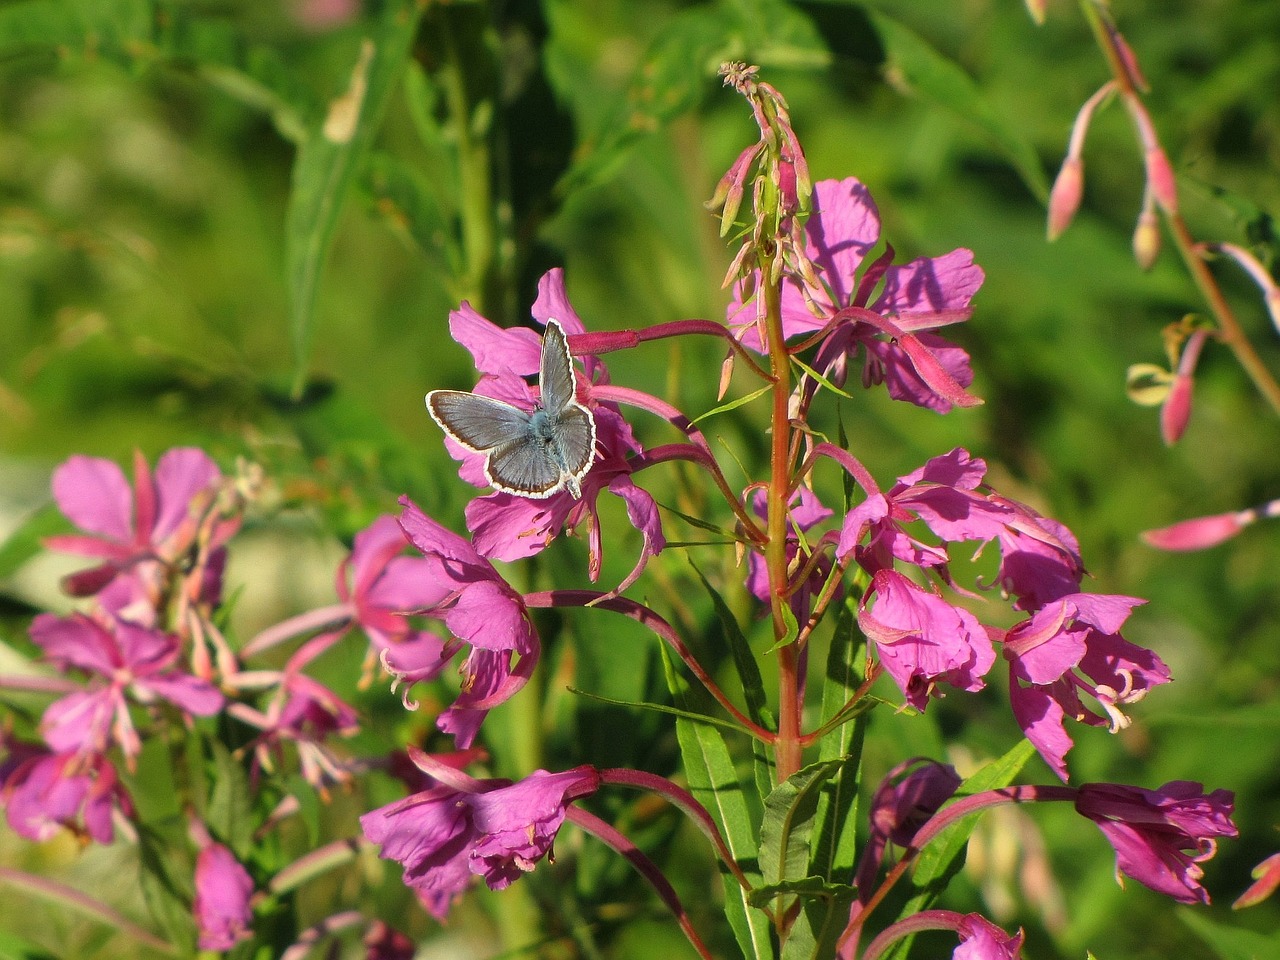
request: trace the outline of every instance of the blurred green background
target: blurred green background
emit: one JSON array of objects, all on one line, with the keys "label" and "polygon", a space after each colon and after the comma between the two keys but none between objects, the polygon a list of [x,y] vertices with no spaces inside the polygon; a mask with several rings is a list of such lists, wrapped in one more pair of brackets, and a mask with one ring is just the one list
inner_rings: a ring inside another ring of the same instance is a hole
[{"label": "blurred green background", "polygon": [[[729,251],[701,205],[754,130],[745,104],[719,86],[714,69],[725,58],[755,62],[788,99],[815,178],[857,176],[870,187],[900,261],[968,246],[988,274],[971,319],[953,337],[971,352],[982,407],[942,417],[871,393],[840,406],[852,449],[883,482],[958,444],[987,459],[995,487],[1064,522],[1078,535],[1095,591],[1149,597],[1125,633],[1166,659],[1177,681],[1132,710],[1134,725],[1119,737],[1074,728],[1073,776],[1154,786],[1178,778],[1236,790],[1240,834],[1206,867],[1213,908],[1188,912],[1133,883],[1117,888],[1106,842],[1063,810],[996,824],[944,905],[1029,928],[1028,958],[1274,957],[1248,932],[1274,930],[1280,904],[1230,914],[1253,864],[1280,846],[1280,591],[1280,539],[1265,525],[1201,555],[1161,555],[1138,542],[1141,530],[1280,497],[1280,429],[1226,352],[1210,346],[1200,366],[1193,422],[1179,446],[1161,444],[1156,411],[1127,401],[1124,371],[1135,362],[1164,362],[1160,328],[1204,307],[1170,249],[1144,274],[1129,251],[1142,191],[1141,160],[1128,119],[1116,104],[1097,118],[1087,143],[1085,208],[1061,241],[1045,243],[1043,201],[1078,107],[1106,78],[1105,66],[1075,5],[1055,2],[1039,28],[1016,0],[830,3],[559,0],[411,5],[334,1],[20,0],[0,5],[0,534],[26,530],[0,554],[5,639],[21,651],[30,610],[55,606],[58,566],[31,554],[29,516],[46,504],[50,469],[75,451],[122,460],[179,444],[202,444],[228,469],[240,455],[263,464],[275,488],[231,579],[251,583],[235,612],[244,632],[325,599],[343,541],[406,492],[458,528],[467,496],[421,403],[426,389],[472,385],[470,358],[447,337],[447,312],[464,298],[504,325],[526,321],[540,274],[562,264],[573,303],[591,329],[621,329],[688,317],[723,317]],[[1269,265],[1277,248],[1268,211],[1280,207],[1280,4],[1242,0],[1134,0],[1113,8],[1152,85],[1148,102],[1173,160],[1194,236],[1247,245]],[[624,699],[661,698],[651,648],[641,634],[586,622],[547,659],[545,717],[558,717],[538,762],[645,762],[645,755],[610,756],[627,712],[570,700],[565,683]],[[960,741],[977,761],[1007,750],[1017,733],[998,694],[940,702],[927,718],[884,717],[868,748],[869,779],[913,752],[939,756]],[[693,415],[714,407],[720,348],[698,342],[610,356],[614,381],[667,396]],[[645,958],[688,950],[662,915],[603,910],[601,889],[644,899],[598,857],[577,888],[595,913],[583,920],[561,899],[562,926],[595,925],[607,956]],[[1268,365],[1280,371],[1280,348],[1255,289],[1227,264],[1214,269]],[[758,470],[765,412],[757,403],[708,421],[709,432]],[[490,956],[485,893],[448,932],[437,955]],[[696,901],[708,868],[666,824],[664,861]],[[612,506],[606,509],[606,583],[627,571],[638,546]],[[647,590],[656,604],[683,592],[693,573],[674,555]],[[348,130],[339,104],[359,63],[369,110]],[[657,767],[675,762],[667,721],[645,716]],[[4,921],[52,949],[75,923],[60,917],[44,941],[11,905]],[[697,509],[688,484],[653,473],[657,498]],[[723,585],[733,582],[732,562],[705,548],[694,556]],[[586,955],[583,940],[565,935],[545,955]],[[1062,903],[1033,874],[1047,856]],[[6,835],[0,853],[31,864],[25,847]],[[425,941],[439,931],[419,916],[402,921]],[[707,605],[693,603],[681,616],[706,630]],[[530,576],[582,582],[550,563]],[[655,423],[638,422],[646,441],[671,440]]]}]

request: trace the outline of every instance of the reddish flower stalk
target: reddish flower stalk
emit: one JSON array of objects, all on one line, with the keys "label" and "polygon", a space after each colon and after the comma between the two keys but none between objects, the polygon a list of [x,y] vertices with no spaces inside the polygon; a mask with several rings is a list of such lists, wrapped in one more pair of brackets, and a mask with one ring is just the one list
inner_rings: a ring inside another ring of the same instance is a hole
[{"label": "reddish flower stalk", "polygon": [[671,648],[715,699],[747,733],[764,743],[774,743],[778,735],[755,724],[738,709],[693,656],[672,626],[654,611],[636,601],[595,591],[579,590],[555,590],[527,594],[522,598],[528,608],[569,607],[596,607],[623,614],[651,630]]},{"label": "reddish flower stalk", "polygon": [[687,913],[674,889],[659,868],[637,847],[627,838],[608,823],[577,807],[568,807],[566,814],[566,819],[597,838],[625,858],[655,890],[674,915],[682,931],[703,960],[716,960],[694,928]]},{"label": "reddish flower stalk", "polygon": [[1217,322],[1220,337],[1230,348],[1256,387],[1276,413],[1280,416],[1280,385],[1252,346],[1212,273],[1199,255],[1199,248],[1178,208],[1173,175],[1145,106],[1140,97],[1140,79],[1132,53],[1114,25],[1106,8],[1097,0],[1082,3],[1083,11],[1094,32],[1096,41],[1110,65],[1116,87],[1138,126],[1147,168],[1148,180],[1183,262]]}]

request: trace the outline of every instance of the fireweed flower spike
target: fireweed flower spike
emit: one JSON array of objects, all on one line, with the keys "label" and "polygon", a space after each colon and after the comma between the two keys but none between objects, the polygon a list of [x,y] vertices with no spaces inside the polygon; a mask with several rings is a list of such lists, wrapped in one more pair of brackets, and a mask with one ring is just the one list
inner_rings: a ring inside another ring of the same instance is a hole
[{"label": "fireweed flower spike", "polygon": [[492,890],[502,889],[533,867],[551,848],[571,802],[596,792],[600,782],[597,772],[587,765],[559,773],[538,770],[516,783],[504,780],[478,780],[415,750],[409,750],[414,763],[437,782],[424,791],[364,815],[360,821],[366,837],[382,848],[380,856],[400,862],[405,870],[405,882],[417,892],[427,910],[442,921],[474,876],[481,876]]},{"label": "fireweed flower spike", "polygon": [[[566,525],[572,528],[586,521],[589,527],[590,571],[593,580],[599,575],[602,547],[596,500],[605,489],[624,500],[631,521],[645,539],[639,562],[627,582],[638,576],[647,560],[666,546],[654,498],[632,481],[633,460],[644,452],[614,402],[595,397],[595,390],[608,386],[608,371],[599,359],[589,356],[583,358],[587,376],[577,378],[577,401],[591,411],[596,425],[596,460],[581,481],[581,499],[564,490],[537,500],[498,491],[475,499],[466,507],[466,521],[479,554],[507,562],[537,555]],[[451,336],[471,353],[482,376],[473,392],[498,399],[531,410],[536,399],[525,379],[538,373],[542,350],[532,329],[500,329],[465,303],[449,315]],[[584,334],[586,328],[566,297],[562,271],[557,268],[543,276],[531,314],[540,325],[554,318],[570,338]],[[475,486],[487,486],[482,457],[447,439],[445,443],[452,456],[462,462],[458,475]]]},{"label": "fireweed flower spike", "polygon": [[[867,385],[884,383],[892,397],[942,412],[981,402],[963,389],[973,381],[967,353],[930,331],[968,318],[969,303],[985,278],[969,250],[958,249],[939,258],[921,258],[895,267],[891,247],[869,266],[865,260],[880,239],[880,220],[877,208],[866,187],[854,178],[820,181],[814,188],[813,209],[804,229],[804,251],[817,273],[821,285],[802,284],[787,276],[782,282],[782,329],[787,338],[825,330],[814,364],[842,384],[850,361],[861,347],[865,354],[863,381]],[[729,323],[749,348],[767,354],[769,346],[760,335],[749,293],[760,285],[758,276],[738,285],[727,314]]]},{"label": "fireweed flower spike", "polygon": [[[69,576],[66,584],[67,591],[79,597],[96,593],[121,573],[141,567],[153,592],[161,585],[153,568],[172,565],[193,545],[201,516],[214,507],[222,474],[205,452],[195,448],[175,448],[159,457],[154,475],[140,453],[135,455],[133,487],[129,485],[120,467],[109,460],[78,455],[70,458],[53,473],[53,493],[60,510],[85,533],[50,537],[44,542],[52,549],[101,559],[101,565]],[[216,524],[211,547],[217,549],[235,532],[237,522],[228,520]]]},{"label": "fireweed flower spike", "polygon": [[411,543],[430,561],[428,580],[439,591],[436,599],[416,612],[442,621],[454,637],[444,645],[439,661],[416,671],[398,671],[386,656],[383,662],[407,688],[418,681],[434,678],[465,643],[472,649],[460,668],[463,676],[462,690],[455,702],[436,719],[438,728],[453,735],[459,748],[470,747],[488,710],[512,697],[528,681],[540,655],[540,644],[523,601],[472,544],[430,518],[406,497],[399,523]]}]

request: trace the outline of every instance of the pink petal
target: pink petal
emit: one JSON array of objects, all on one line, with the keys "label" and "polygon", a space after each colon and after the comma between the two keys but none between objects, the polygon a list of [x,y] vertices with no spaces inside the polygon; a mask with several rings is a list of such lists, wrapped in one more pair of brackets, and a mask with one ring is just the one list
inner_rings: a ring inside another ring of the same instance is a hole
[{"label": "pink petal", "polygon": [[132,490],[120,466],[108,460],[75,454],[55,470],[52,480],[53,496],[61,511],[81,529],[123,542],[132,541],[133,503]]},{"label": "pink petal", "polygon": [[202,492],[211,489],[221,478],[221,472],[212,459],[200,448],[173,448],[161,456],[155,469],[155,484],[158,500],[158,511],[151,541],[160,544],[189,516],[193,499]]},{"label": "pink petal", "polygon": [[450,334],[455,341],[465,347],[473,356],[476,368],[483,373],[494,375],[532,376],[538,373],[541,355],[541,342],[537,333],[527,328],[502,329],[482,316],[465,301],[449,315]]},{"label": "pink petal", "polygon": [[961,248],[937,258],[919,258],[903,265],[890,266],[884,272],[883,291],[871,307],[873,311],[887,313],[915,313],[962,309],[968,306],[985,279],[983,270],[974,263],[972,251]]}]

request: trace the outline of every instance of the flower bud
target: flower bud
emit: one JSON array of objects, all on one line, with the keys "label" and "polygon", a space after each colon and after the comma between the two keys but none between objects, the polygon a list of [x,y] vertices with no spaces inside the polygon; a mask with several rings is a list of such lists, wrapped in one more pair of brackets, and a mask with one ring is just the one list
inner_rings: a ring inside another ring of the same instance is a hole
[{"label": "flower bud", "polygon": [[1043,25],[1046,18],[1047,0],[1025,0],[1028,11],[1034,22],[1038,25]]},{"label": "flower bud", "polygon": [[1167,446],[1172,446],[1181,438],[1188,423],[1192,408],[1193,377],[1179,373],[1175,377],[1161,411],[1161,431],[1163,440]]},{"label": "flower bud", "polygon": [[1194,518],[1176,523],[1167,527],[1143,532],[1141,536],[1146,543],[1158,549],[1170,551],[1193,551],[1215,546],[1235,536],[1258,516],[1255,511],[1247,510]]},{"label": "flower bud", "polygon": [[1064,161],[1052,189],[1049,202],[1047,237],[1050,243],[1063,233],[1070,224],[1081,203],[1083,188],[1083,162],[1078,156],[1068,154]]},{"label": "flower bud", "polygon": [[1154,265],[1160,252],[1161,242],[1158,218],[1151,204],[1145,204],[1138,219],[1132,242],[1135,259],[1142,270],[1149,271]]}]

